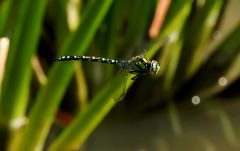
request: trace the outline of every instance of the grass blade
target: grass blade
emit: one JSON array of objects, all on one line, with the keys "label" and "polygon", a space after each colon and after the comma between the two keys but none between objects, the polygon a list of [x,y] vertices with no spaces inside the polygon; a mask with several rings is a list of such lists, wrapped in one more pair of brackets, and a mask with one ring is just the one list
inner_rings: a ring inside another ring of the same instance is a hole
[{"label": "grass blade", "polygon": [[[1,97],[1,116],[6,120],[12,120],[13,118],[20,117],[25,115],[27,102],[28,100],[29,86],[31,78],[31,58],[35,51],[37,45],[37,41],[39,37],[41,22],[43,17],[46,4],[46,1],[40,1],[42,2],[32,4],[32,3],[25,0],[20,4],[18,9],[19,11],[19,15],[16,21],[16,28],[13,32],[13,37],[11,38],[10,47],[8,58],[6,66],[6,70],[4,75],[2,96]],[[33,15],[34,17],[30,16]],[[22,74],[15,74],[20,73]]]},{"label": "grass blade", "polygon": [[124,84],[121,79],[124,78],[125,74],[121,74],[114,79],[115,80],[110,81],[102,91],[97,95],[94,98],[91,102],[92,102],[89,106],[86,111],[82,112],[79,113],[76,118],[70,126],[65,129],[62,133],[50,147],[50,151],[65,150],[77,150],[100,122],[115,104],[116,100],[112,99],[117,96],[114,95],[118,95],[119,88]]},{"label": "grass blade", "polygon": [[[55,63],[55,64],[49,73],[49,77],[47,85],[43,86],[40,91],[36,99],[36,103],[32,109],[30,115],[30,119],[29,124],[26,128],[26,132],[22,143],[21,150],[33,150],[42,148],[42,146],[47,135],[55,114],[60,101],[63,96],[69,82],[73,74],[74,68],[73,63],[69,63],[63,64],[59,63]],[[93,5],[91,5],[77,30],[67,39],[61,48],[60,55],[67,55],[65,54],[71,55],[82,54],[86,49],[90,43],[96,31],[104,17],[110,6],[112,0],[105,0],[101,1],[95,1]]]},{"label": "grass blade", "polygon": [[0,37],[1,37],[5,34],[7,34],[3,32],[7,30],[6,29],[8,21],[8,17],[10,13],[12,2],[12,0],[7,0],[9,1],[5,1],[1,2],[0,7],[0,18],[1,22],[0,27]]}]

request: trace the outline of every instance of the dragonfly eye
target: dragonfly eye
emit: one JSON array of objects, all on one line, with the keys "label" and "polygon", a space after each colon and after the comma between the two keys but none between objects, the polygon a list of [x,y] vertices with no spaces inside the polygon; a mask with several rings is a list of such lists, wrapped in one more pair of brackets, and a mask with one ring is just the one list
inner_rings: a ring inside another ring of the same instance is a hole
[{"label": "dragonfly eye", "polygon": [[158,62],[154,60],[151,61],[150,72],[151,72],[155,74],[157,74],[160,69],[160,66]]}]

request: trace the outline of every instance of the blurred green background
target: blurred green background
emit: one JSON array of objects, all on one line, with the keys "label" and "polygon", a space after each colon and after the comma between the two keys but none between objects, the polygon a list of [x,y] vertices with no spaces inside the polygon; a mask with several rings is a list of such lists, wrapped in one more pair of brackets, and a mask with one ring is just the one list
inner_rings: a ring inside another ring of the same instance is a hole
[{"label": "blurred green background", "polygon": [[[148,0],[121,0],[43,0],[39,1],[23,0],[2,0],[0,4],[0,129],[0,150],[17,151],[31,151],[35,150],[64,151],[74,150],[89,151],[188,151],[223,151],[227,150],[234,151],[240,150],[239,140],[240,132],[240,121],[238,116],[240,105],[240,17],[239,12],[240,4],[239,0]],[[65,55],[80,55],[96,56],[114,59],[129,59],[138,55],[144,55],[148,60],[155,59],[161,64],[160,74],[141,77],[136,80],[130,80],[132,75],[125,76],[127,72],[112,65],[98,63],[70,61],[66,62],[53,62],[53,59]]]}]

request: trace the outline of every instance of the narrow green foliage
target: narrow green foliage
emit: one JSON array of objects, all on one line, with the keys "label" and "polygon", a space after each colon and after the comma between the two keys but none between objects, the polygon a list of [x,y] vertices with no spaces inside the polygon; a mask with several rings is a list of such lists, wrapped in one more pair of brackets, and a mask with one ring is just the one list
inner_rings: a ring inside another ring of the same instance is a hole
[{"label": "narrow green foliage", "polygon": [[[32,109],[30,115],[30,120],[28,125],[26,128],[26,132],[24,136],[24,139],[21,145],[21,150],[33,150],[41,148],[46,138],[58,107],[60,100],[63,96],[71,77],[73,73],[73,63],[61,64],[56,64],[56,62],[49,73],[49,81],[46,85],[42,87],[36,99],[36,103]],[[96,31],[107,11],[112,1],[110,0],[105,0],[103,1],[96,1],[88,10],[80,25],[76,31],[69,37],[63,45],[60,50],[60,55],[67,54],[82,54],[86,49],[94,35]]]},{"label": "narrow green foliage", "polygon": [[36,49],[38,42],[40,30],[42,19],[44,15],[46,5],[46,1],[32,2],[33,1],[24,0],[18,5],[17,9],[17,13],[14,30],[12,34],[10,48],[7,61],[5,74],[3,80],[1,102],[1,117],[5,120],[12,120],[15,118],[24,116],[26,111],[27,104],[29,92],[29,88],[31,79],[31,59]]},{"label": "narrow green foliage", "polygon": [[204,59],[208,56],[209,52],[207,52],[207,50],[213,31],[216,24],[221,11],[223,2],[225,0],[213,0],[211,1],[206,1],[203,6],[196,6],[196,7],[193,13],[194,18],[188,22],[187,28],[188,32],[186,34],[186,39],[184,43],[183,50],[184,50],[182,56],[183,56],[180,62],[179,69],[183,68],[184,65],[186,72],[187,73],[182,73],[180,78],[186,79],[190,79],[197,70],[202,63]]},{"label": "narrow green foliage", "polygon": [[174,17],[169,17],[163,29],[163,35],[166,35],[166,45],[163,49],[163,50],[160,63],[161,65],[161,72],[165,72],[165,75],[164,86],[166,90],[170,90],[172,85],[173,80],[175,76],[175,74],[181,53],[183,42],[183,36],[180,35],[183,33],[185,22],[187,19],[190,13],[192,1],[187,0],[178,4],[180,3],[173,4],[170,9],[169,16],[173,15],[177,15]]},{"label": "narrow green foliage", "polygon": [[52,145],[50,148],[50,151],[65,150],[77,150],[91,133],[94,129],[106,115],[110,110],[117,102],[112,98],[122,97],[120,96],[116,96],[114,95],[119,95],[118,91],[123,91],[119,89],[121,89],[121,85],[124,85],[125,81],[121,80],[126,75],[122,74],[121,74],[107,84],[101,92],[100,92],[93,98],[92,102],[89,107],[85,111],[81,112],[76,116],[76,120],[67,128],[64,131],[56,140]]},{"label": "narrow green foliage", "polygon": [[[223,87],[220,87],[218,83],[218,79],[222,77],[225,77],[228,81],[229,84],[233,82],[238,78],[240,74],[240,69],[236,66],[239,66],[239,53],[240,45],[239,47],[240,31],[240,26],[238,25],[231,33],[231,34],[227,36],[224,42],[217,47],[213,54],[209,57],[208,61],[201,66],[197,73],[194,77],[191,84],[195,87],[190,91],[201,92],[206,95],[212,95],[223,90]],[[202,77],[207,77],[205,78]]]},{"label": "narrow green foliage", "polygon": [[14,0],[10,0],[1,2],[3,4],[0,4],[0,18],[1,22],[0,27],[0,37],[5,36],[6,33],[5,32],[7,28],[8,22],[8,18],[10,13],[10,9],[12,5],[12,1]]}]

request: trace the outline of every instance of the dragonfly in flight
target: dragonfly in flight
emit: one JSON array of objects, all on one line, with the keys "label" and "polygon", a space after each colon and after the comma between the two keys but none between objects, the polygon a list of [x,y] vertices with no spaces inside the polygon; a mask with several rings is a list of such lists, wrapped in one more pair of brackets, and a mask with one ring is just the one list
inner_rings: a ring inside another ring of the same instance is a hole
[{"label": "dragonfly in flight", "polygon": [[112,64],[124,69],[128,69],[129,71],[129,73],[136,75],[130,79],[135,80],[140,77],[149,74],[157,74],[160,69],[160,67],[159,63],[155,60],[147,60],[145,57],[141,56],[136,56],[128,60],[123,60],[109,59],[101,57],[89,56],[60,56],[62,57],[55,58],[54,61],[69,61],[73,60],[82,61],[93,62],[97,62],[109,64]]}]

